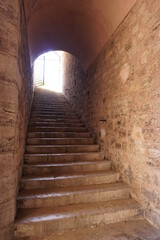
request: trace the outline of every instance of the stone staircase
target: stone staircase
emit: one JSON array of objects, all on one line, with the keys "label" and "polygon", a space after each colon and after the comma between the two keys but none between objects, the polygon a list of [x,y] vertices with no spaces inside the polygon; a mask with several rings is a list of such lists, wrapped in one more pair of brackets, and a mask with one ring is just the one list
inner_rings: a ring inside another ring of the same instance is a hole
[{"label": "stone staircase", "polygon": [[143,218],[143,209],[136,201],[131,198],[129,187],[121,181],[120,174],[114,171],[110,161],[104,159],[104,154],[99,150],[99,145],[95,144],[93,139],[90,133],[71,108],[63,95],[39,89],[36,89],[28,132],[22,179],[21,177],[20,189],[17,201],[18,208],[15,223],[15,239],[25,239],[29,240],[38,239],[55,239],[54,236],[74,229],[81,229],[106,225],[123,221],[135,220]]}]

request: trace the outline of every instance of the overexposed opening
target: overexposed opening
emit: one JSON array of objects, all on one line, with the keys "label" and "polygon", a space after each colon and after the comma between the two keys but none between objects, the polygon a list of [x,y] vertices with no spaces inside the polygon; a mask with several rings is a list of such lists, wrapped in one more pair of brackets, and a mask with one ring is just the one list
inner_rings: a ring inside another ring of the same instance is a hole
[{"label": "overexposed opening", "polygon": [[58,92],[62,92],[62,56],[63,52],[59,51],[52,51],[41,55],[35,60],[33,68],[33,73],[34,85],[37,86],[43,86],[48,89]]}]

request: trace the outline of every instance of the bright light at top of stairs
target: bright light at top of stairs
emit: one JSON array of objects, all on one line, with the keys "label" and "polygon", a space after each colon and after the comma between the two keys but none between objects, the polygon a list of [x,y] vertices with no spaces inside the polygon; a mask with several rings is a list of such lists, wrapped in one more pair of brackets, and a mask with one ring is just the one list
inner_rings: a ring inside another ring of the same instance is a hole
[{"label": "bright light at top of stairs", "polygon": [[63,72],[62,65],[62,58],[63,52],[61,51],[51,51],[41,55],[35,60],[34,65],[34,78],[35,86],[40,86],[40,84],[43,89],[46,89],[57,92],[62,92],[62,70]]}]

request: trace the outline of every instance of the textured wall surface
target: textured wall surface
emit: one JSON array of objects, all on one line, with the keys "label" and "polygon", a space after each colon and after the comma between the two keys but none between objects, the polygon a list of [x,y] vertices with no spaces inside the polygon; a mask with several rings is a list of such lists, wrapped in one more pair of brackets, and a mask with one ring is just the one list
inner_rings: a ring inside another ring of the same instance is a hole
[{"label": "textured wall surface", "polygon": [[155,224],[160,227],[160,20],[159,16],[160,8],[160,0],[154,0],[150,1],[142,0],[138,0],[135,6],[104,48],[90,69],[84,75],[77,60],[69,54],[65,54],[64,59],[65,72],[64,73],[64,94],[70,101],[89,128],[94,134],[97,141],[101,144],[101,148],[104,149],[106,158],[111,159],[116,169],[122,173],[123,178],[131,187],[133,195],[146,209],[146,217]]},{"label": "textured wall surface", "polygon": [[13,224],[16,208],[16,193],[17,195],[19,177],[21,173],[21,165],[23,158],[25,138],[32,96],[32,85],[28,53],[24,13],[21,1],[17,0],[1,0],[0,3],[0,239],[3,240],[13,239]]}]

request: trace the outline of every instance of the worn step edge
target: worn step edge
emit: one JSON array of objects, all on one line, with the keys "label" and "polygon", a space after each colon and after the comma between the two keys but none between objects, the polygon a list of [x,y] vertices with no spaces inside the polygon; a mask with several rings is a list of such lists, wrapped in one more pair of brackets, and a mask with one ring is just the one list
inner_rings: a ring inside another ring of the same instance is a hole
[{"label": "worn step edge", "polygon": [[42,137],[49,138],[68,138],[83,137],[91,137],[91,134],[88,132],[42,132],[36,131],[38,132],[28,132],[28,138],[44,138]]},{"label": "worn step edge", "polygon": [[99,149],[99,145],[93,145],[89,144],[91,145],[27,145],[25,149],[26,149],[26,153],[59,153],[72,152],[76,153],[77,152],[83,152],[98,151]]},{"label": "worn step edge", "polygon": [[81,119],[68,119],[70,118],[66,119],[60,118],[50,119],[44,118],[46,119],[42,118],[31,118],[30,121],[30,123],[34,123],[38,122],[45,123],[54,123],[58,122],[66,124],[64,123],[81,123],[80,120]]},{"label": "worn step edge", "polygon": [[120,174],[112,170],[108,171],[85,172],[77,172],[76,174],[66,173],[62,175],[58,174],[54,176],[53,175],[55,174],[50,175],[46,175],[32,176],[23,176],[21,179],[20,189],[33,189],[40,188],[38,189],[46,188],[50,188],[64,186],[76,186],[85,185],[100,184],[118,182],[120,181]]},{"label": "worn step edge", "polygon": [[75,145],[94,144],[94,139],[90,137],[91,138],[27,138],[27,144],[30,145],[51,145],[49,144],[54,145]]},{"label": "worn step edge", "polygon": [[68,107],[71,107],[69,103],[66,101],[67,102],[55,101],[55,99],[54,102],[49,102],[52,101],[54,100],[48,100],[47,102],[46,100],[42,102],[40,100],[36,100],[36,103],[34,98],[33,102],[33,106],[48,106],[46,107],[54,106],[55,107],[60,106],[64,106],[64,105]]},{"label": "worn step edge", "polygon": [[15,237],[47,236],[48,235],[59,232],[60,233],[73,229],[80,229],[93,226],[100,226],[106,224],[118,222],[125,220],[142,218],[143,211],[141,206],[137,202],[132,199],[124,199],[120,200],[117,200],[105,202],[93,203],[83,204],[79,204],[64,206],[57,206],[52,208],[32,209],[27,209],[19,210],[18,213],[17,219],[15,223]]},{"label": "worn step edge", "polygon": [[81,153],[71,153],[53,154],[25,154],[24,159],[25,157],[25,163],[34,163],[32,162],[39,163],[51,163],[56,162],[60,163],[61,162],[65,162],[88,161],[99,160],[103,160],[104,158],[104,153],[102,152],[83,152]]},{"label": "worn step edge", "polygon": [[64,114],[71,115],[69,114],[73,115],[77,115],[76,114],[73,110],[69,109],[63,110],[65,109],[60,109],[56,108],[58,109],[32,109],[31,115],[32,114],[38,113],[43,114]]},{"label": "worn step edge", "polygon": [[31,114],[31,118],[34,117],[34,118],[40,116],[41,116],[45,119],[47,116],[51,116],[51,117],[53,116],[56,117],[54,116],[62,118],[64,117],[73,118],[78,118],[76,114],[68,114],[70,113],[66,114],[58,113],[54,112],[56,113],[37,113]]},{"label": "worn step edge", "polygon": [[61,127],[61,126],[64,127],[84,127],[84,124],[82,123],[75,123],[77,122],[73,123],[62,123],[54,122],[50,123],[46,122],[47,123],[43,122],[34,122],[36,123],[31,123],[30,122],[29,127],[40,126],[44,127],[46,126]]},{"label": "worn step edge", "polygon": [[90,171],[97,171],[106,170],[106,171],[111,169],[111,162],[109,161],[92,161],[88,162],[79,162],[75,163],[53,164],[48,164],[30,165],[24,165],[23,168],[23,175],[37,175],[45,173],[45,174],[50,173],[64,173],[71,172]]},{"label": "worn step edge", "polygon": [[[59,233],[56,234],[39,237],[38,240],[91,240],[117,240],[128,240],[159,240],[160,238],[160,233],[158,229],[151,225],[148,221],[143,218],[135,218],[132,220],[127,221],[123,221],[116,223],[112,223],[107,225],[96,227],[92,227],[81,229],[76,229],[65,231],[63,234]],[[14,240],[37,240],[37,237],[26,238],[28,239],[21,238],[17,238]]]},{"label": "worn step edge", "polygon": [[80,121],[80,118],[79,117],[61,116],[53,115],[51,116],[44,116],[46,117],[42,116],[38,116],[32,117],[32,115],[30,119],[31,121],[34,120],[41,119],[45,121],[49,120],[50,121],[55,120],[59,120],[63,121],[61,120],[68,121]]},{"label": "worn step edge", "polygon": [[105,184],[97,185],[86,186],[72,187],[64,188],[44,189],[24,190],[20,192],[17,201],[18,208],[43,208],[69,204],[83,203],[92,202],[107,201],[124,198],[130,198],[130,190],[129,188],[126,184],[122,183],[111,184],[113,183],[109,184]]},{"label": "worn step edge", "polygon": [[52,113],[57,112],[64,113],[68,112],[69,114],[70,112],[75,114],[75,111],[73,109],[61,107],[62,108],[46,108],[40,107],[42,108],[38,107],[40,108],[32,108],[32,112],[40,112],[45,113],[45,112],[49,113],[47,112],[51,113],[50,112]]},{"label": "worn step edge", "polygon": [[29,127],[29,132],[86,132],[89,131],[85,128],[87,127],[49,127],[45,126],[47,127]]},{"label": "worn step edge", "polygon": [[44,118],[50,118],[48,119],[56,117],[59,118],[66,118],[64,117],[69,118],[71,119],[72,118],[75,119],[73,118],[80,119],[77,117],[79,116],[75,114],[74,116],[69,114],[66,115],[66,114],[61,115],[63,114],[59,115],[54,113],[52,114],[45,114],[45,117],[44,114],[36,114],[36,116],[31,115],[31,118],[39,118],[44,117],[42,118],[46,117]]},{"label": "worn step edge", "polygon": [[41,113],[43,112],[33,112],[35,113],[31,113],[31,117],[39,116],[40,115],[44,117],[45,119],[45,116],[64,116],[73,117],[77,117],[77,114],[73,113],[69,113],[65,112],[67,113],[59,112],[47,112],[49,113],[45,112]]}]

